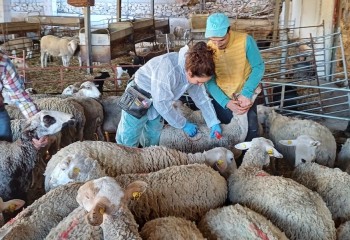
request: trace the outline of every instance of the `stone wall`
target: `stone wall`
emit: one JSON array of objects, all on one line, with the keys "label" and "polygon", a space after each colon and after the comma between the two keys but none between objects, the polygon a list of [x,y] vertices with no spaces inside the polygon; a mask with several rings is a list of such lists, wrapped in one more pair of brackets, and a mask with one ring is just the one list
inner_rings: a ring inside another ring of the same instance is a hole
[{"label": "stone wall", "polygon": [[[191,6],[182,6],[174,0],[165,1],[155,0],[154,3],[154,17],[172,17],[187,18],[190,13],[204,9],[209,12],[223,12],[232,17],[244,18],[249,17],[255,17],[268,16],[271,14],[273,7],[273,0],[253,0],[249,1],[243,0],[217,0],[213,2],[206,2],[205,7],[198,4]],[[18,13],[39,13],[43,15],[79,14],[83,14],[83,8],[75,7],[67,4],[67,0],[57,0],[57,6],[47,6],[52,4],[45,0],[11,0],[11,12],[15,15]],[[126,16],[141,17],[150,16],[151,12],[151,6],[150,1],[140,0],[122,0],[122,16]],[[102,0],[104,1],[95,0],[95,6],[91,7],[91,15],[103,15],[116,16],[116,0]]]}]

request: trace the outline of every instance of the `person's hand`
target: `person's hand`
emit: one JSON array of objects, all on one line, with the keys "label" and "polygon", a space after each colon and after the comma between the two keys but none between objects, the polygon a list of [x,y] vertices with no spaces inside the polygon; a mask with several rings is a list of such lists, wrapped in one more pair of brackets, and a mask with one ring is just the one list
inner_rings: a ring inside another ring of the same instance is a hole
[{"label": "person's hand", "polygon": [[217,139],[221,138],[222,130],[220,124],[216,124],[211,127],[210,136],[211,138],[215,138],[216,137]]},{"label": "person's hand", "polygon": [[237,98],[238,101],[240,106],[243,108],[248,108],[248,109],[253,105],[253,101],[250,99],[242,95],[239,95]]},{"label": "person's hand", "polygon": [[39,150],[43,147],[45,147],[48,143],[48,137],[46,136],[44,136],[39,139],[37,139],[33,138],[32,140],[34,147],[38,150]]},{"label": "person's hand", "polygon": [[198,128],[197,125],[194,124],[189,122],[186,122],[185,126],[183,127],[183,131],[190,137],[194,137],[197,133]]},{"label": "person's hand", "polygon": [[227,103],[226,107],[230,109],[233,113],[237,115],[241,115],[247,112],[248,111],[250,107],[242,107],[240,106],[239,101],[235,100],[231,100]]}]

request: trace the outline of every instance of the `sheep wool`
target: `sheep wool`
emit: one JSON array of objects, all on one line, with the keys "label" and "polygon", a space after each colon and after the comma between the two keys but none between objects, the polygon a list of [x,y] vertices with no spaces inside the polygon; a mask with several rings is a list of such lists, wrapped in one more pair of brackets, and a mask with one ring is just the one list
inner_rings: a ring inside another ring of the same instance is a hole
[{"label": "sheep wool", "polygon": [[71,98],[68,98],[75,101],[81,105],[83,107],[84,111],[84,115],[86,119],[85,126],[84,124],[83,136],[84,140],[97,140],[104,141],[104,137],[102,129],[103,122],[104,116],[103,107],[101,103],[97,100],[93,98],[89,97],[75,97]]},{"label": "sheep wool", "polygon": [[230,202],[244,205],[268,218],[271,222],[283,231],[289,239],[328,240],[335,239],[335,225],[332,219],[331,213],[320,195],[291,179],[278,176],[272,176],[262,170],[263,165],[269,164],[269,157],[265,147],[260,145],[260,138],[256,138],[252,140],[252,145],[245,154],[242,164],[228,179],[229,197]]},{"label": "sheep wool", "polygon": [[170,240],[186,239],[197,240],[203,240],[205,239],[202,234],[194,223],[188,220],[182,218],[169,216],[169,217],[158,218],[147,222],[143,227],[140,233],[142,239],[147,240],[161,240],[165,239]]},{"label": "sheep wool", "polygon": [[283,232],[269,221],[268,219],[252,210],[239,204],[227,206],[221,208],[211,209],[202,219],[198,225],[198,227],[205,237],[209,240],[213,240],[217,239],[228,240],[235,239],[239,240],[252,239],[286,240],[288,239]]},{"label": "sheep wool", "polygon": [[350,221],[350,188],[349,190],[350,182],[350,176],[348,173],[344,172],[337,168],[331,168],[320,165],[316,163],[300,163],[294,170],[291,178],[307,187],[308,188],[320,194],[320,195],[326,203],[328,208],[332,214],[333,219],[337,225],[346,221]]},{"label": "sheep wool", "polygon": [[66,217],[61,221],[55,227],[51,229],[49,233],[45,238],[47,240],[77,239],[81,239],[98,240],[103,239],[103,235],[102,230],[100,226],[95,226],[89,225],[85,219],[87,212],[83,207],[78,207],[74,210]]},{"label": "sheep wool", "polygon": [[137,201],[130,201],[129,208],[134,215],[136,222],[142,227],[148,221],[157,218],[170,216],[181,217],[191,221],[199,221],[204,214],[210,209],[220,207],[225,203],[227,194],[227,184],[225,179],[217,172],[211,168],[203,164],[193,164],[189,165],[175,166],[146,174],[125,174],[115,178],[118,183],[122,186],[126,186],[133,181],[138,180],[145,181],[148,185],[148,189],[143,193],[142,197]]},{"label": "sheep wool", "polygon": [[101,102],[103,106],[104,114],[103,130],[107,132],[115,133],[117,130],[118,126],[121,116],[121,111],[122,111],[118,103],[119,103],[121,97],[119,96],[106,96],[101,99]]},{"label": "sheep wool", "polygon": [[[108,176],[117,176],[122,174],[137,173],[146,173],[163,169],[170,166],[197,163],[204,163],[214,167],[221,162],[228,166],[221,172],[226,176],[236,167],[232,152],[224,148],[216,148],[200,153],[191,154],[182,152],[162,146],[153,146],[140,149],[138,148],[128,147],[114,143],[99,141],[84,141],[73,143],[57,152],[50,160],[47,165],[45,172],[45,187],[47,191],[52,188],[55,181],[59,182],[53,174],[55,168],[59,167],[60,162],[65,161],[70,158],[85,156],[90,159],[97,160],[99,164]],[[89,174],[90,168],[83,168],[87,170],[79,169],[81,175],[85,174]],[[81,159],[87,162],[83,165],[89,165],[88,160]],[[81,181],[84,178],[80,177]],[[90,180],[86,178],[85,180]]]},{"label": "sheep wool", "polygon": [[55,189],[47,193],[32,204],[20,212],[16,217],[5,224],[0,230],[0,239],[5,240],[33,240],[44,239],[53,227],[57,225],[61,220],[78,207],[78,203],[76,201],[77,192],[82,183],[73,183]]}]

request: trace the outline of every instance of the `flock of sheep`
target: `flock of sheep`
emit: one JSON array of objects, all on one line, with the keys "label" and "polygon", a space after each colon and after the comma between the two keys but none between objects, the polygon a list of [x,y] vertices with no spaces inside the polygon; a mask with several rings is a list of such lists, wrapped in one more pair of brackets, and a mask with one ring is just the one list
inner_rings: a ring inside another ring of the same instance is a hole
[{"label": "flock of sheep", "polygon": [[[85,82],[78,86],[70,86],[62,95],[30,94],[42,112],[35,119],[24,120],[18,109],[9,102],[6,108],[10,115],[14,139],[13,143],[0,142],[1,155],[0,160],[0,209],[4,215],[0,219],[4,224],[0,229],[0,239],[201,239],[349,239],[350,233],[350,151],[350,138],[338,153],[335,139],[330,130],[317,122],[283,116],[271,108],[259,106],[258,114],[263,136],[244,143],[247,130],[246,116],[234,117],[230,123],[222,126],[222,139],[209,139],[203,118],[200,113],[178,102],[174,103],[177,111],[198,124],[200,131],[195,138],[186,137],[180,130],[167,126],[162,130],[160,146],[141,148],[132,148],[105,141],[104,131],[115,132],[120,118],[119,96],[102,96],[94,84],[90,82]],[[31,136],[49,135],[50,144],[38,152],[31,143]],[[44,114],[52,116],[59,126],[48,132],[42,123]],[[33,183],[44,193],[30,200]],[[235,161],[245,151],[242,163],[238,168]],[[17,215],[10,220],[11,212]],[[51,157],[47,161],[47,151]],[[62,115],[54,115],[59,111]],[[17,213],[23,205],[24,209]]]}]

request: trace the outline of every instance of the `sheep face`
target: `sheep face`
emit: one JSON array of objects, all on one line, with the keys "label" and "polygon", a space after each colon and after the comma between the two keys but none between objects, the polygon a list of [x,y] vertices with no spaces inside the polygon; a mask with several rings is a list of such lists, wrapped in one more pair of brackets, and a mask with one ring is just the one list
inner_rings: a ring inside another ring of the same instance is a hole
[{"label": "sheep face", "polygon": [[87,182],[79,188],[76,199],[80,206],[84,207],[84,209],[88,211],[86,218],[89,224],[96,226],[102,223],[104,214],[113,215],[118,211],[120,207],[125,206],[128,200],[136,196],[140,196],[147,188],[147,184],[142,181],[136,181],[129,184],[125,189],[125,191],[121,188],[114,178],[108,177],[104,177]]},{"label": "sheep face", "polygon": [[318,146],[320,146],[320,142],[307,135],[300,135],[294,140],[280,140],[279,143],[286,146],[294,146],[295,148],[295,166],[297,166],[302,163],[311,162],[313,162],[316,158],[316,151]]},{"label": "sheep face", "polygon": [[93,178],[105,176],[105,174],[96,160],[93,159],[80,154],[72,154],[62,159],[60,163],[56,165],[49,177],[48,185],[50,189],[72,182],[84,182],[92,179]]},{"label": "sheep face", "polygon": [[67,95],[73,95],[74,93],[78,92],[79,88],[77,88],[77,87],[73,85],[70,85],[64,89],[62,93],[62,94]]},{"label": "sheep face", "polygon": [[203,153],[205,157],[206,163],[210,166],[218,170],[223,177],[228,177],[233,171],[237,169],[237,166],[235,161],[233,152],[223,147],[216,147]]},{"label": "sheep face", "polygon": [[56,133],[60,131],[64,125],[73,121],[73,116],[70,114],[65,113],[57,111],[46,110],[42,110],[27,120],[27,124],[25,130],[35,130],[37,137],[39,138],[46,135],[51,135]]},{"label": "sheep face", "polygon": [[82,96],[94,98],[100,98],[101,94],[100,92],[94,83],[92,82],[87,81],[87,82],[82,83],[77,93],[78,96]]}]

